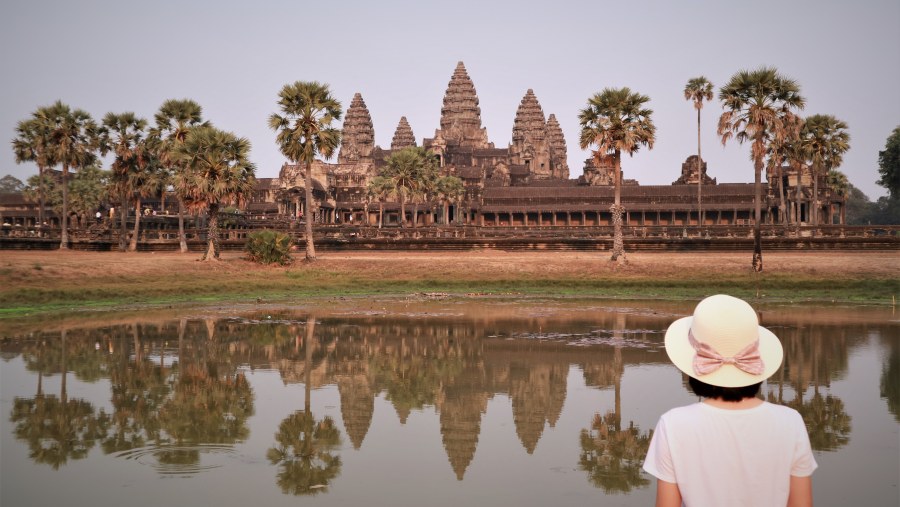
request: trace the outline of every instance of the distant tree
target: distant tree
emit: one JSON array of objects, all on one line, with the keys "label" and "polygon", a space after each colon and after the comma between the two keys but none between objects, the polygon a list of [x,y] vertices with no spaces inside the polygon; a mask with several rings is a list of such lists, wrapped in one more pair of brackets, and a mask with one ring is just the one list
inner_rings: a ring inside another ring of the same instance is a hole
[{"label": "distant tree", "polygon": [[393,195],[397,197],[401,210],[401,227],[405,227],[406,217],[406,203],[410,200],[423,193],[423,189],[429,184],[437,170],[435,159],[424,147],[408,147],[401,150],[392,152],[390,157],[385,159],[386,165],[381,168],[379,175],[387,181]]},{"label": "distant tree", "polygon": [[[187,99],[169,99],[163,103],[154,118],[156,124],[150,133],[151,137],[159,141],[158,153],[166,179],[165,187],[174,186],[175,179],[181,176],[184,171],[184,167],[178,163],[175,153],[179,146],[183,144],[189,131],[193,128],[211,125],[202,119],[202,108],[197,102]],[[178,193],[176,188],[176,196],[178,203],[178,215],[180,251],[185,254],[188,250],[184,226],[184,196]]]},{"label": "distant tree", "polygon": [[4,175],[0,180],[0,193],[19,193],[23,191],[26,185],[20,180],[10,175]]},{"label": "distant tree", "polygon": [[[845,205],[841,207],[841,223],[846,225],[846,200],[849,194],[850,188],[850,184],[848,179],[844,173],[836,169],[831,169],[826,176],[826,184],[833,194],[845,199]],[[832,213],[829,213],[829,223],[832,219]]]},{"label": "distant tree", "polygon": [[380,229],[383,225],[384,203],[390,196],[392,193],[392,189],[390,180],[382,176],[376,176],[370,180],[367,189],[367,196],[369,200],[376,200],[379,204],[379,215],[378,226]]},{"label": "distant tree", "polygon": [[[101,170],[95,166],[88,166],[75,174],[69,183],[67,212],[79,218],[78,226],[83,226],[89,216],[93,215],[106,200],[109,194],[109,172]],[[63,214],[63,189],[61,182],[47,174],[30,176],[27,185],[22,192],[28,201],[37,202],[41,188],[43,188],[45,203],[59,215]]]},{"label": "distant tree", "polygon": [[103,119],[104,133],[115,156],[111,167],[112,193],[120,199],[122,204],[120,211],[121,223],[120,242],[120,250],[125,251],[127,236],[126,230],[127,210],[127,203],[133,202],[135,211],[135,223],[131,251],[136,250],[141,210],[141,198],[149,189],[142,174],[145,170],[147,160],[145,151],[147,134],[147,121],[131,112],[117,114],[109,112]]},{"label": "distant tree", "polygon": [[255,166],[249,160],[250,144],[248,140],[212,127],[198,127],[190,129],[183,143],[177,146],[175,153],[175,160],[184,170],[177,176],[175,188],[178,194],[184,197],[186,205],[192,210],[206,210],[208,214],[207,238],[208,244],[202,260],[217,260],[219,256],[219,241],[218,214],[222,205],[231,204],[241,205],[252,190],[255,183]]},{"label": "distant tree", "polygon": [[580,146],[583,150],[594,144],[597,148],[593,153],[598,162],[605,156],[612,156],[614,165],[614,203],[610,209],[613,217],[614,237],[612,260],[625,262],[622,225],[622,219],[625,210],[621,203],[621,187],[622,183],[621,164],[621,152],[627,153],[631,157],[642,146],[652,149],[655,139],[655,127],[651,118],[653,111],[645,106],[650,97],[631,91],[627,86],[619,89],[607,88],[589,98],[587,107],[580,112],[579,120],[581,127]]},{"label": "distant tree", "polygon": [[99,127],[87,112],[79,109],[73,109],[59,100],[52,105],[38,110],[38,119],[49,138],[48,144],[51,154],[46,158],[62,166],[62,179],[61,184],[62,194],[61,233],[60,249],[68,249],[68,182],[70,169],[80,169],[95,163],[100,145]]},{"label": "distant tree", "polygon": [[879,152],[879,172],[881,176],[877,183],[886,188],[894,199],[900,199],[900,125],[893,130],[891,134],[887,139],[885,149]]},{"label": "distant tree", "polygon": [[436,187],[437,194],[441,200],[443,209],[442,212],[442,223],[446,225],[451,223],[449,212],[449,203],[456,203],[458,208],[459,199],[465,194],[465,187],[463,181],[459,178],[455,176],[442,176],[437,180]]},{"label": "distant tree", "polygon": [[719,97],[725,110],[720,117],[717,131],[724,145],[734,137],[739,143],[750,142],[755,177],[754,196],[755,208],[753,269],[762,272],[761,233],[761,209],[762,193],[761,176],[767,148],[770,142],[778,143],[800,128],[794,111],[804,108],[805,100],[800,94],[800,87],[796,82],[783,76],[774,67],[763,67],[753,71],[742,70],[735,74],[720,90]]},{"label": "distant tree", "polygon": [[109,172],[99,169],[95,164],[83,168],[75,174],[69,184],[69,212],[77,216],[81,227],[85,227],[90,219],[107,199],[109,194]]},{"label": "distant tree", "polygon": [[697,151],[698,163],[698,220],[700,225],[703,224],[702,201],[701,195],[703,181],[701,147],[701,111],[703,106],[703,102],[712,100],[714,96],[712,83],[705,76],[700,76],[689,80],[684,89],[684,95],[685,99],[693,102],[694,107],[697,111],[697,135],[698,147]]},{"label": "distant tree", "polygon": [[305,168],[305,200],[307,211],[305,232],[306,238],[306,261],[314,261],[316,257],[313,239],[313,227],[314,207],[312,189],[312,165],[317,154],[329,159],[340,144],[341,131],[331,125],[333,121],[341,121],[342,109],[340,102],[333,98],[327,84],[298,81],[292,84],[285,85],[279,93],[279,105],[282,114],[273,113],[269,118],[269,127],[276,132],[276,141],[283,155],[294,163],[299,164]]},{"label": "distant tree", "polygon": [[[16,163],[33,162],[38,166],[38,175],[43,176],[46,170],[56,164],[52,159],[53,154],[51,148],[50,125],[45,116],[40,109],[33,113],[31,119],[20,121],[16,127],[16,136],[12,142]],[[37,194],[38,210],[38,223],[40,227],[44,224],[44,201],[45,189],[39,185]],[[41,177],[37,180],[41,185],[45,178]]]},{"label": "distant tree", "polygon": [[823,177],[831,170],[841,165],[843,154],[850,149],[850,137],[847,131],[847,124],[831,115],[816,114],[806,118],[800,132],[800,149],[809,162],[812,171],[813,191],[812,222],[814,226],[819,225],[818,215],[819,207],[818,181]]}]

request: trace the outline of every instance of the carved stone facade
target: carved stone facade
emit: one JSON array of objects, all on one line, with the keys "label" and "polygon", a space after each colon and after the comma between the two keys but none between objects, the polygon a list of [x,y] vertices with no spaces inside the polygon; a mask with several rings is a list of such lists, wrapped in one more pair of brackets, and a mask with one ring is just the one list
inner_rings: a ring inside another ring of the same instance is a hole
[{"label": "carved stone facade", "polygon": [[[561,127],[554,113],[546,117],[533,89],[526,90],[513,119],[511,142],[506,148],[497,148],[482,125],[480,104],[475,87],[463,63],[459,62],[452,74],[443,99],[439,127],[431,138],[423,138],[421,145],[436,156],[443,174],[458,176],[465,185],[464,198],[452,204],[457,223],[472,225],[514,226],[573,225],[611,225],[613,218],[609,210],[613,201],[614,167],[612,157],[587,158],[580,178],[569,179],[567,144]],[[312,167],[314,186],[313,219],[320,223],[378,224],[382,209],[385,225],[429,225],[443,219],[437,202],[406,206],[407,217],[401,219],[397,203],[383,201],[373,206],[366,187],[394,150],[418,145],[407,117],[401,117],[388,150],[374,144],[374,123],[361,94],[356,92],[346,113],[337,163],[315,162]],[[682,164],[680,177],[670,186],[641,186],[636,180],[623,178],[624,225],[698,225],[697,182],[702,178],[703,225],[751,223],[753,197],[751,184],[720,184],[707,174],[706,162],[701,169],[694,154]],[[258,193],[269,199],[276,195],[278,212],[295,217],[310,216],[304,204],[304,170],[285,163],[279,178],[278,190]],[[809,214],[803,203],[814,201],[809,177],[803,177],[804,192],[797,194],[797,171],[785,171],[782,180],[787,198],[800,195],[800,202],[787,212],[802,219]],[[764,220],[772,224],[779,215],[778,178],[770,178],[763,210]],[[833,193],[820,181],[820,217],[830,217],[845,201]],[[257,209],[269,209],[262,203],[254,203]]]}]

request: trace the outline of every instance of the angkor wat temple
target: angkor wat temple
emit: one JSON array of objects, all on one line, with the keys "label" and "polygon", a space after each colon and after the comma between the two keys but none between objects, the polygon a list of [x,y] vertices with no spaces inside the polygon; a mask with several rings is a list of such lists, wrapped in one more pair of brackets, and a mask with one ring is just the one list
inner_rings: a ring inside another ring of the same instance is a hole
[{"label": "angkor wat temple", "polygon": [[[554,113],[546,117],[535,93],[529,88],[521,101],[512,124],[512,143],[503,149],[495,146],[482,124],[478,95],[462,61],[458,63],[450,80],[442,104],[440,126],[431,138],[423,138],[421,146],[434,153],[443,174],[460,177],[465,185],[465,195],[449,213],[458,223],[479,226],[611,225],[609,207],[613,200],[613,164],[598,164],[593,156],[585,161],[581,177],[570,179],[565,138]],[[316,161],[313,165],[314,220],[319,223],[378,224],[380,208],[384,210],[384,225],[399,224],[400,207],[395,203],[378,203],[367,199],[367,186],[393,151],[417,145],[416,138],[406,118],[401,116],[388,150],[374,144],[374,125],[362,95],[357,92],[345,114],[342,142],[336,163]],[[700,168],[696,154],[688,157],[672,185],[643,185],[625,178],[621,197],[626,209],[626,225],[698,225],[697,182],[702,177],[703,225],[742,225],[752,223],[753,183],[719,183],[708,175],[705,161]],[[248,208],[251,213],[305,216],[303,171],[297,165],[283,164],[278,178],[262,178]],[[783,186],[787,211],[795,222],[807,222],[813,201],[811,173],[785,168]],[[821,224],[844,223],[844,198],[834,193],[820,180],[819,197]],[[423,226],[441,222],[442,215],[436,202],[407,207],[406,223]],[[766,200],[763,204],[763,223],[780,223],[778,182],[770,178],[766,185]]]}]

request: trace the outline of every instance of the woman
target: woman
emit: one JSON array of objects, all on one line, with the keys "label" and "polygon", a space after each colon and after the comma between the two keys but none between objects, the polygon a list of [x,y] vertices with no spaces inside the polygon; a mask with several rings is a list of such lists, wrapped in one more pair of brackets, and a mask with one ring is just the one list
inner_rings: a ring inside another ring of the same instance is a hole
[{"label": "woman", "polygon": [[673,409],[662,415],[654,433],[643,468],[657,479],[657,506],[812,506],[811,475],[817,466],[811,451],[807,431],[799,413],[787,407],[768,403],[757,397],[762,382],[777,371],[782,362],[783,350],[780,341],[773,333],[759,325],[755,311],[745,301],[726,295],[716,295],[705,299],[698,304],[692,316],[677,320],[668,328],[665,338],[666,352],[675,366],[688,375],[691,388],[702,399],[699,403]]}]

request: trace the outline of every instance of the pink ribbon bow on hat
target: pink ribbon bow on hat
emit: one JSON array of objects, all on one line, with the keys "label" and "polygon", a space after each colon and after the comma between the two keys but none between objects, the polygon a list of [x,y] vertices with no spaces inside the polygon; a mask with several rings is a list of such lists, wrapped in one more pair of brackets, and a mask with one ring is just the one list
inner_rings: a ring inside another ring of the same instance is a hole
[{"label": "pink ribbon bow on hat", "polygon": [[761,375],[764,370],[764,363],[759,352],[759,339],[755,340],[750,344],[731,357],[724,357],[708,344],[697,341],[689,329],[688,338],[696,353],[693,360],[693,370],[698,375],[707,375],[719,369],[722,365],[731,364],[743,371],[752,375]]}]

